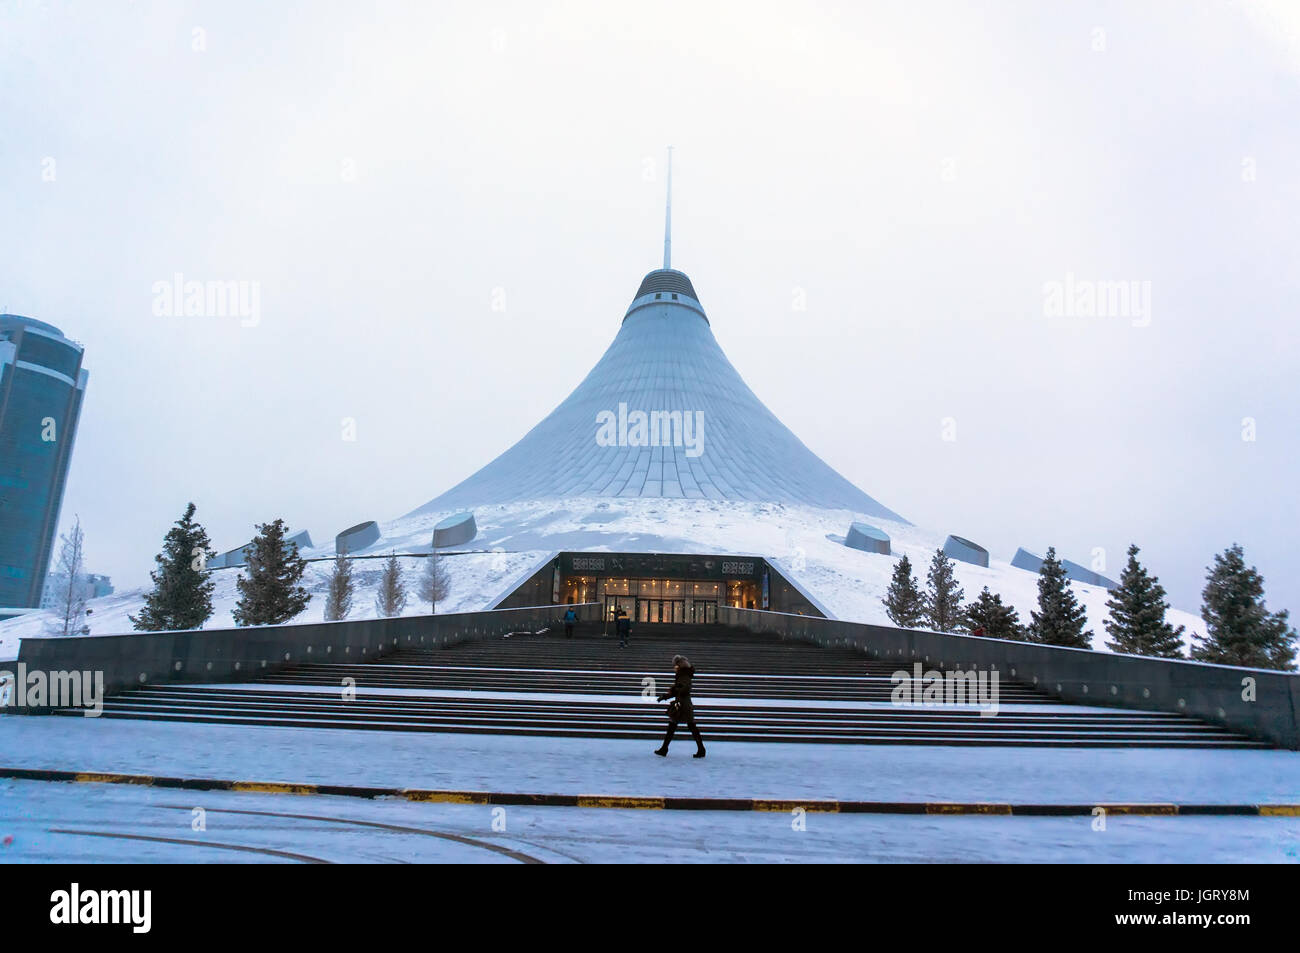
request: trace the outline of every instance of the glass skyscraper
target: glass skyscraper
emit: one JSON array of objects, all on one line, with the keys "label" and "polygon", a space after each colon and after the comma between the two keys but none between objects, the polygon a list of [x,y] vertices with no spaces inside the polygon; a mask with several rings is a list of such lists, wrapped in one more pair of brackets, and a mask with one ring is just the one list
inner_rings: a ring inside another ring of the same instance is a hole
[{"label": "glass skyscraper", "polygon": [[81,366],[84,349],[51,324],[16,315],[0,313],[0,618],[6,609],[39,607],[50,562],[68,470],[88,374]]}]

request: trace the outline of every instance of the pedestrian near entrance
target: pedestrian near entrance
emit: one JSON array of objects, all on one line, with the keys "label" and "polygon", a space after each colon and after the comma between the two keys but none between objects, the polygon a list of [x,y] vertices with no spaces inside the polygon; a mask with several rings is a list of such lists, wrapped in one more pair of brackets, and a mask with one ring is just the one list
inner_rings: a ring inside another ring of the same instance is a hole
[{"label": "pedestrian near entrance", "polygon": [[668,706],[669,723],[662,745],[653,753],[666,758],[669,746],[679,723],[685,720],[697,745],[697,750],[692,757],[699,758],[705,757],[706,753],[700,732],[696,724],[691,694],[691,687],[695,669],[688,659],[681,655],[674,655],[673,662],[675,677],[673,685],[668,692],[657,697],[660,702],[670,698],[674,699]]},{"label": "pedestrian near entrance", "polygon": [[577,620],[576,611],[571,607],[566,610],[563,619],[564,625],[565,639],[572,638],[574,627]]},{"label": "pedestrian near entrance", "polygon": [[619,639],[620,648],[626,648],[630,637],[630,630],[631,622],[630,618],[622,608],[616,609],[616,629]]}]

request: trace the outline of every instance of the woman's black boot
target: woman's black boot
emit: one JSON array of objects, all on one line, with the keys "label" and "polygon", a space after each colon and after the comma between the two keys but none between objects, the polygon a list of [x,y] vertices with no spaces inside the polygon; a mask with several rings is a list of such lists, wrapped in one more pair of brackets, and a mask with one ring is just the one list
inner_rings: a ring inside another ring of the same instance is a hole
[{"label": "woman's black boot", "polygon": [[659,749],[654,750],[655,754],[666,757],[669,745],[675,732],[676,727],[676,723],[670,721],[668,727],[664,740]]}]

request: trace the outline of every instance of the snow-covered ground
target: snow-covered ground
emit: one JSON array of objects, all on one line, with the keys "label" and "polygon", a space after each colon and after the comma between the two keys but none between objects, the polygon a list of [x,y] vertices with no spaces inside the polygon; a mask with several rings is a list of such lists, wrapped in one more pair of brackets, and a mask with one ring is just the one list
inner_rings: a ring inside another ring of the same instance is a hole
[{"label": "snow-covered ground", "polygon": [[[848,549],[841,540],[857,513],[791,505],[703,500],[584,498],[490,506],[473,510],[480,534],[460,552],[445,557],[453,582],[451,596],[438,611],[466,611],[486,608],[505,588],[554,550],[693,552],[758,555],[771,559],[838,619],[889,624],[882,601],[899,555],[908,555],[921,586],[931,557],[946,535],[911,525],[871,518],[866,520],[891,535],[893,555],[885,556]],[[986,585],[1014,607],[1026,623],[1037,602],[1037,574],[1012,567],[1008,558],[992,558],[988,569],[957,561],[955,573],[969,601]],[[451,513],[438,512],[404,517],[383,525],[381,539],[358,555],[429,552],[434,523]],[[144,590],[131,590],[93,601],[92,632],[102,634],[131,631],[128,614],[139,611]],[[1087,612],[1094,648],[1104,650],[1107,591],[1101,587],[1070,583]],[[239,569],[216,570],[215,612],[207,628],[231,626]],[[19,637],[40,635],[47,617],[37,613],[0,623],[0,658],[13,657]],[[351,618],[372,617],[379,561],[358,562],[358,590]],[[307,585],[314,598],[297,621],[316,621],[323,617],[324,587],[330,562],[310,563]],[[1200,616],[1176,609],[1168,613],[1172,624],[1186,626],[1186,636],[1206,631]],[[332,544],[305,551],[307,557],[332,556]],[[413,598],[405,611],[414,615],[425,609]],[[423,560],[402,560],[410,576]]]},{"label": "snow-covered ground", "polygon": [[[547,862],[961,861],[1026,862],[1294,862],[1300,859],[1300,819],[1259,817],[1111,817],[1101,832],[1090,817],[958,817],[808,814],[801,829],[788,814],[466,806],[332,797],[300,797],[0,780],[0,845],[0,862],[394,861],[515,862],[501,847]],[[665,760],[652,755],[653,741],[284,728],[87,718],[0,716],[0,763],[14,767],[281,782],[535,793],[872,800],[1098,804],[1129,802],[1249,804],[1300,802],[1300,759],[1294,752],[1268,750],[1001,748],[736,743],[710,740],[707,759],[692,759],[690,739],[680,739]],[[205,811],[205,829],[194,830],[195,808]]]},{"label": "snow-covered ground", "polygon": [[[499,852],[504,848],[543,863],[855,862],[1178,863],[1294,863],[1300,860],[1300,819],[1231,817],[1109,817],[1104,831],[1095,830],[1092,817],[978,817],[808,814],[798,826],[789,814],[477,806],[347,798],[165,790],[132,786],[0,781],[0,863],[288,863],[297,862],[518,863],[520,859]],[[298,858],[247,850],[291,853]]]},{"label": "snow-covered ground", "polygon": [[1300,803],[1300,756],[1291,751],[1250,749],[1033,749],[935,746],[896,746],[710,742],[704,725],[708,758],[693,760],[689,739],[675,742],[667,759],[655,758],[651,741],[234,726],[95,718],[0,716],[1,763],[16,767],[328,784],[548,793],[846,799],[912,801],[995,801],[1033,803],[1179,802],[1184,803]]}]

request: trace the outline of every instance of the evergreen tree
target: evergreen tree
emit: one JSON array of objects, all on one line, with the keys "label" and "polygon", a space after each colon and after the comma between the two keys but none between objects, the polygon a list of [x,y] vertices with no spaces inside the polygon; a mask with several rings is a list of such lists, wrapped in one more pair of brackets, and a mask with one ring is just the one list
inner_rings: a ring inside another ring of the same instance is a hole
[{"label": "evergreen tree", "polygon": [[895,625],[904,628],[915,628],[922,624],[925,618],[924,600],[913,576],[910,560],[905,554],[896,565],[891,583],[883,602],[888,616]]},{"label": "evergreen tree", "polygon": [[1014,607],[1003,603],[999,594],[993,594],[986,585],[975,601],[970,604],[967,610],[967,621],[972,631],[982,629],[985,636],[995,638],[1026,641],[1027,635],[1019,620],[1018,612]]},{"label": "evergreen tree", "polygon": [[924,602],[926,616],[932,628],[941,632],[951,632],[960,627],[965,617],[963,605],[964,592],[955,579],[952,562],[940,549],[936,549],[927,577],[928,588]]},{"label": "evergreen tree", "polygon": [[1264,580],[1254,567],[1246,567],[1242,546],[1235,544],[1217,556],[1213,566],[1208,568],[1207,583],[1203,591],[1202,619],[1206,622],[1208,633],[1204,639],[1197,637],[1191,654],[1194,659],[1222,664],[1284,670],[1294,670],[1296,630],[1288,624],[1289,612],[1268,613],[1264,598]]},{"label": "evergreen tree", "polygon": [[1182,645],[1183,626],[1174,627],[1165,620],[1169,604],[1165,599],[1165,591],[1156,577],[1150,576],[1137,560],[1139,548],[1130,544],[1127,564],[1122,574],[1119,587],[1112,592],[1107,604],[1109,616],[1104,624],[1111,640],[1105,644],[1116,653],[1175,658],[1183,658]]},{"label": "evergreen tree", "polygon": [[215,555],[205,528],[194,520],[196,506],[190,501],[183,515],[165,535],[163,549],[155,558],[158,568],[150,574],[154,585],[153,591],[146,595],[144,607],[137,615],[129,617],[134,629],[141,631],[161,631],[199,629],[213,613],[212,596],[215,584],[208,579],[205,569],[207,560]]},{"label": "evergreen tree", "polygon": [[84,535],[77,517],[70,532],[61,536],[59,557],[54,575],[56,581],[53,610],[57,615],[45,623],[46,634],[54,636],[70,636],[88,634],[89,630],[86,618],[90,611],[87,607],[88,588],[84,565]]},{"label": "evergreen tree", "polygon": [[325,621],[336,621],[346,619],[351,610],[354,593],[353,569],[351,559],[344,553],[338,553],[328,580],[324,616]]},{"label": "evergreen tree", "polygon": [[449,595],[451,586],[450,577],[441,557],[435,551],[426,561],[417,580],[416,592],[419,598],[430,603],[431,613],[436,613],[436,603]]},{"label": "evergreen tree", "polygon": [[407,601],[407,596],[398,559],[394,553],[385,561],[375,599],[376,614],[381,617],[394,617],[400,615]]},{"label": "evergreen tree", "polygon": [[303,611],[311,598],[306,589],[299,585],[306,568],[306,561],[299,556],[296,543],[286,540],[286,528],[283,520],[278,518],[271,523],[257,525],[258,532],[246,550],[246,576],[242,572],[237,581],[240,598],[233,613],[236,624],[240,626],[279,624],[290,620]]},{"label": "evergreen tree", "polygon": [[1085,631],[1086,612],[1073,593],[1061,562],[1056,557],[1054,547],[1049,547],[1041,568],[1038,583],[1038,612],[1031,612],[1030,640],[1045,644],[1081,648],[1091,648],[1092,631]]}]

